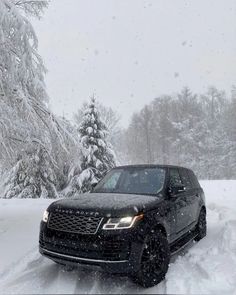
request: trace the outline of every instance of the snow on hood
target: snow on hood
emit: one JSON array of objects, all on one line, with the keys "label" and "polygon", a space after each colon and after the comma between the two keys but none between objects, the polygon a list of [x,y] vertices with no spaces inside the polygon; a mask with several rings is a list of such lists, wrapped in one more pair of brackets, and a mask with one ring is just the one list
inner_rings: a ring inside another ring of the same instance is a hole
[{"label": "snow on hood", "polygon": [[129,214],[136,214],[139,212],[144,212],[150,208],[152,208],[157,205],[161,200],[161,196],[134,195],[136,194],[120,194],[90,193],[88,194],[77,194],[74,198],[70,199],[65,199],[54,202],[49,208],[49,210],[53,210],[57,208],[83,210],[97,212],[102,215],[111,216],[119,216]]}]

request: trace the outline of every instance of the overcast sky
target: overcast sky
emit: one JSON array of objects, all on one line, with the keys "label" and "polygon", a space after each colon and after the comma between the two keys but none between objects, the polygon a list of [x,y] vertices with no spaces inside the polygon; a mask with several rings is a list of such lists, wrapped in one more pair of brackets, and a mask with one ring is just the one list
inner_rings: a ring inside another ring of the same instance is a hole
[{"label": "overcast sky", "polygon": [[154,98],[160,95],[180,91],[183,86],[187,85],[194,91],[204,91],[209,84],[229,91],[232,84],[236,84],[236,0],[194,0],[190,1],[178,0],[155,0],[151,1],[125,0],[52,0],[48,9],[40,22],[34,21],[35,27],[39,40],[39,49],[48,70],[46,81],[51,101],[51,107],[58,114],[63,114],[70,118],[79,106],[94,93],[101,102],[107,106],[111,106],[122,115],[122,125],[127,125],[132,114]]}]

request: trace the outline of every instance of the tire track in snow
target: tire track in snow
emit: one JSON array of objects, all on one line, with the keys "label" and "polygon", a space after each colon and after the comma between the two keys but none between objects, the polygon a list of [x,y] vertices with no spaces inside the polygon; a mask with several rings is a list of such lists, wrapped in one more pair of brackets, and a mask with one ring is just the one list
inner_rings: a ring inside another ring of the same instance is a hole
[{"label": "tire track in snow", "polygon": [[15,262],[9,265],[5,270],[0,273],[0,284],[6,279],[11,276],[15,274],[18,270],[22,270],[27,264],[30,258],[31,258],[33,262],[34,259],[32,258],[36,256],[36,247],[33,248],[18,260]]},{"label": "tire track in snow", "polygon": [[212,293],[216,294],[227,293],[233,293],[236,289],[236,224],[234,211],[228,208],[218,206],[214,204],[211,204],[208,209],[208,232],[207,237],[202,240],[193,247],[189,249],[185,256],[177,258],[176,262],[172,264],[166,277],[167,283],[167,293],[176,293],[180,294],[187,293],[191,294]]},{"label": "tire track in snow", "polygon": [[33,274],[31,270],[37,268],[40,263],[42,262],[43,258],[38,255],[37,251],[38,247],[34,247],[34,248],[16,262],[11,264],[5,271],[0,274],[0,290],[6,290],[4,289],[11,291],[11,290],[15,292],[14,290],[20,291],[22,287],[28,280],[27,280],[29,276],[28,272],[31,271],[30,276],[30,281],[34,280],[34,272]]}]

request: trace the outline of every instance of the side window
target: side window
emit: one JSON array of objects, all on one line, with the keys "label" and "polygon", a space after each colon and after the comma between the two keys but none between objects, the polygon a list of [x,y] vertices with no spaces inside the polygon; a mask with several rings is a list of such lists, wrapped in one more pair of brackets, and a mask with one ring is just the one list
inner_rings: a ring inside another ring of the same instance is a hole
[{"label": "side window", "polygon": [[189,169],[188,173],[190,177],[190,179],[194,188],[199,188],[200,186],[199,182],[198,182],[197,178],[194,173],[190,170]]},{"label": "side window", "polygon": [[171,186],[175,187],[174,186],[182,185],[182,183],[180,175],[178,169],[170,169],[170,186]]},{"label": "side window", "polygon": [[180,174],[183,184],[186,188],[188,190],[192,188],[193,187],[191,182],[190,178],[186,169],[180,169]]}]

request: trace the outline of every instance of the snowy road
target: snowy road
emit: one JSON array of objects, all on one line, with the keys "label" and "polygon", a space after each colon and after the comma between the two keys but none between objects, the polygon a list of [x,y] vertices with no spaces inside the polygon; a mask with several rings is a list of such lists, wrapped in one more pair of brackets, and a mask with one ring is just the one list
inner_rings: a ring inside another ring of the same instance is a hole
[{"label": "snowy road", "polygon": [[181,255],[173,258],[165,281],[155,287],[146,290],[139,288],[127,279],[108,275],[98,272],[80,268],[76,271],[66,272],[63,268],[40,256],[38,252],[38,229],[43,210],[47,207],[50,201],[46,200],[0,200],[0,293],[42,293],[124,293],[153,293],[210,294],[236,294],[236,181],[203,181],[201,183],[206,193],[208,213],[208,234],[206,238],[198,243],[193,244],[182,251]]}]

